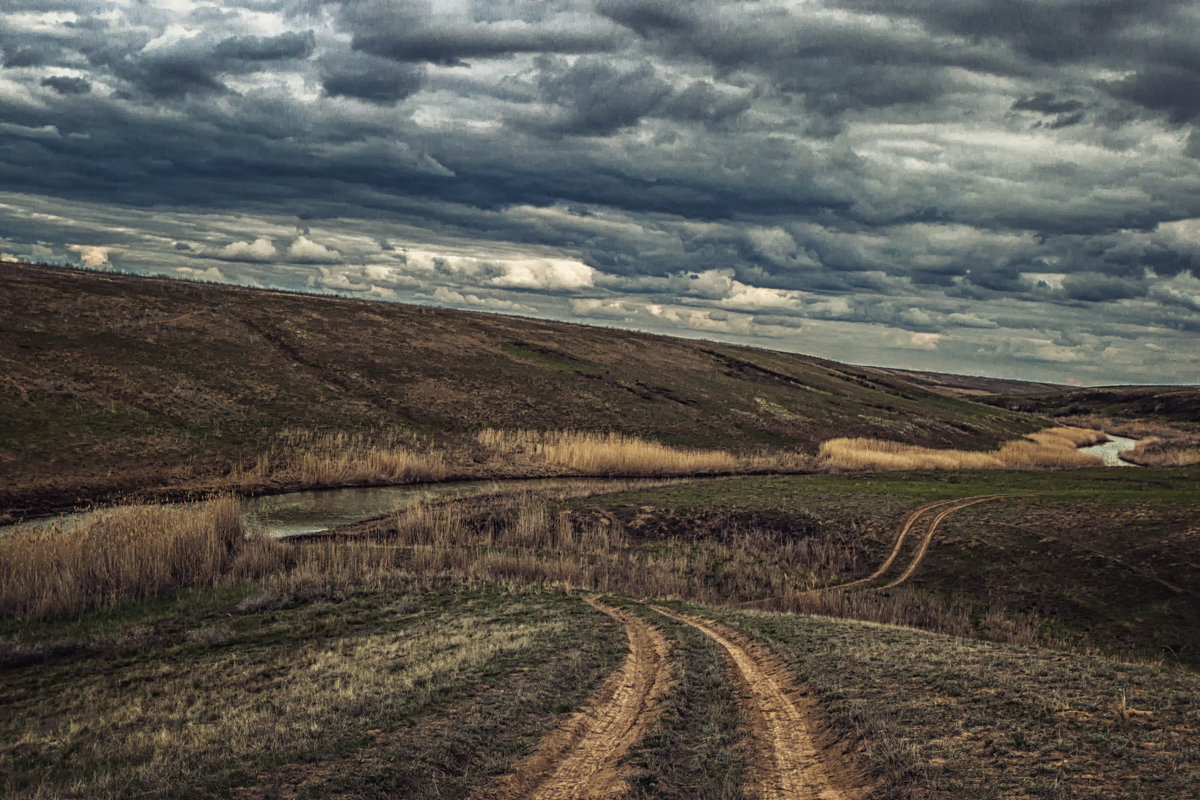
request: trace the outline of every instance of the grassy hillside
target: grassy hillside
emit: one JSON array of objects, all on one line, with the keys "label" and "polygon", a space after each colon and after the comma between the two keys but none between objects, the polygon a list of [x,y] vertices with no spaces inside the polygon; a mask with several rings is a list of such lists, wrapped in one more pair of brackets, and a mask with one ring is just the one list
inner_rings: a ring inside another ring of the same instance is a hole
[{"label": "grassy hillside", "polygon": [[[480,428],[610,430],[678,445],[732,449],[799,448],[812,452],[820,441],[835,436],[872,436],[938,446],[987,447],[1037,426],[1019,415],[934,394],[894,378],[805,356],[568,324],[404,305],[350,300],[7,263],[0,266],[0,479],[0,511],[59,505],[148,487],[213,485],[236,464],[251,463],[285,432],[392,432],[419,449],[471,441]],[[470,461],[447,466],[447,474],[472,474]]]}]

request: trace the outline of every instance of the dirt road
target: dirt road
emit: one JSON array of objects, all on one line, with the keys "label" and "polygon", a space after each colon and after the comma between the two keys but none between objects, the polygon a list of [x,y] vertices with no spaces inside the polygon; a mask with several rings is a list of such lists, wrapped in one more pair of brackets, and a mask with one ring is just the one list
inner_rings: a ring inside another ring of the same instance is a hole
[{"label": "dirt road", "polygon": [[802,692],[789,672],[769,653],[748,643],[742,636],[716,623],[655,606],[658,612],[696,628],[719,644],[732,662],[743,699],[743,711],[749,723],[756,753],[757,768],[750,777],[752,796],[765,800],[857,800],[866,796],[867,792],[835,755],[822,747],[818,740],[819,727],[816,704]]},{"label": "dirt road", "polygon": [[[979,503],[1010,496],[1005,494],[971,496],[938,501],[921,506],[908,513],[894,537],[892,549],[885,561],[870,575],[850,582],[827,587],[831,590],[844,590],[859,587],[866,589],[884,589],[896,586],[910,578],[925,557],[938,526],[951,513]],[[905,569],[897,578],[881,586],[866,586],[881,578],[891,569],[899,555],[907,537],[919,523],[924,523],[928,512],[938,512],[928,524],[921,541]]]},{"label": "dirt road", "polygon": [[940,523],[950,514],[973,505],[1008,496],[1009,495],[987,495],[965,498],[961,498],[939,511],[930,524],[918,548],[909,564],[898,578],[878,588],[883,589],[895,587],[910,578],[919,566],[926,554],[932,541],[935,532]]},{"label": "dirt road", "polygon": [[536,752],[522,762],[513,773],[476,797],[491,800],[594,800],[619,796],[626,788],[625,775],[619,764],[622,757],[642,739],[647,729],[658,717],[662,699],[670,687],[669,644],[660,631],[638,615],[588,599],[590,604],[621,622],[626,628],[630,650],[621,668],[611,676],[589,704],[543,741]]}]

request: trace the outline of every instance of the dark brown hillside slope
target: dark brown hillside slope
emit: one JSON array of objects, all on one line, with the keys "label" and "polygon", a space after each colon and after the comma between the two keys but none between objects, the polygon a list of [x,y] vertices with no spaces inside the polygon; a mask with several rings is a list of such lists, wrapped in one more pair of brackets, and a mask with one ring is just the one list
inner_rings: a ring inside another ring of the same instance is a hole
[{"label": "dark brown hillside slope", "polygon": [[1038,425],[1008,411],[942,397],[885,375],[800,355],[533,319],[16,264],[0,264],[0,511],[57,505],[127,490],[192,484],[221,475],[235,462],[251,460],[284,430],[373,431],[395,426],[424,436],[431,446],[464,441],[481,427],[610,430],[682,445],[733,449],[799,448],[811,451],[826,437],[864,435],[942,446],[986,448]]}]

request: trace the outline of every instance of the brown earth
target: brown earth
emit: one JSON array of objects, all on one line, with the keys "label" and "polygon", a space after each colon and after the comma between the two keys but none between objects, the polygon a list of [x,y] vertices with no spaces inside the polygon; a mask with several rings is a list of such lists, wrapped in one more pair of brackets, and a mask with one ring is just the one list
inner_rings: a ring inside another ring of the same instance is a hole
[{"label": "brown earth", "polygon": [[622,667],[607,680],[592,702],[541,743],[536,751],[521,763],[514,772],[475,797],[481,800],[593,800],[618,796],[627,789],[626,772],[620,761],[642,738],[659,713],[662,699],[670,687],[669,643],[660,631],[635,614],[605,605],[590,597],[587,602],[625,625],[631,649]]},{"label": "brown earth", "polygon": [[742,706],[755,744],[757,769],[751,776],[751,793],[762,800],[860,800],[871,793],[862,780],[828,742],[815,701],[806,694],[786,668],[770,653],[753,645],[723,625],[657,606],[652,607],[660,613],[696,628],[720,645],[734,668],[735,678],[744,699]]}]

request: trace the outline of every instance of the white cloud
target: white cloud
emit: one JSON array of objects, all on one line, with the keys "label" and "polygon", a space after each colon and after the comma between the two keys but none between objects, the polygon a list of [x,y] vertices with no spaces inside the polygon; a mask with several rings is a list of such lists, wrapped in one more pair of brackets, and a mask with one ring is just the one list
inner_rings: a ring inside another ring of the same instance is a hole
[{"label": "white cloud", "polygon": [[1200,218],[1191,218],[1167,222],[1163,222],[1159,224],[1156,231],[1159,239],[1169,246],[1192,253],[1200,253]]},{"label": "white cloud", "polygon": [[937,333],[919,332],[910,333],[910,343],[912,348],[924,350],[936,350],[942,335]]},{"label": "white cloud", "polygon": [[734,281],[729,296],[720,302],[721,306],[731,308],[753,310],[782,309],[797,308],[800,303],[800,298],[796,293],[778,289],[752,286]]},{"label": "white cloud", "polygon": [[218,282],[223,283],[228,281],[218,267],[214,266],[206,269],[183,267],[176,268],[176,272],[186,279]]},{"label": "white cloud", "polygon": [[500,262],[494,265],[503,270],[504,274],[492,279],[490,283],[496,286],[511,288],[558,290],[587,288],[594,286],[595,270],[591,267],[578,261],[561,259],[521,259]]},{"label": "white cloud", "polygon": [[990,329],[999,327],[997,323],[978,315],[963,313],[951,313],[947,319],[951,324],[963,327],[983,329]]},{"label": "white cloud", "polygon": [[333,264],[340,263],[342,259],[341,253],[326,247],[301,235],[294,240],[288,249],[287,254],[288,259],[294,262],[312,264]]},{"label": "white cloud", "polygon": [[1150,296],[1163,303],[1180,306],[1196,311],[1200,311],[1200,279],[1190,272],[1183,272],[1168,280],[1164,280],[1154,285],[1150,291]]},{"label": "white cloud", "polygon": [[512,301],[489,297],[484,297],[474,294],[465,294],[445,286],[438,286],[433,293],[434,299],[444,304],[455,305],[480,306],[508,311],[535,311],[532,307]]},{"label": "white cloud", "polygon": [[269,262],[277,256],[277,250],[272,241],[266,237],[260,237],[252,242],[246,241],[236,241],[227,245],[216,252],[215,257],[225,260],[234,261],[259,262]]},{"label": "white cloud", "polygon": [[617,299],[587,298],[571,298],[569,302],[572,313],[579,316],[590,316],[627,319],[635,313],[636,309],[625,302]]},{"label": "white cloud", "polygon": [[110,247],[69,244],[67,250],[77,253],[82,265],[89,268],[100,269],[111,266],[109,260]]}]

